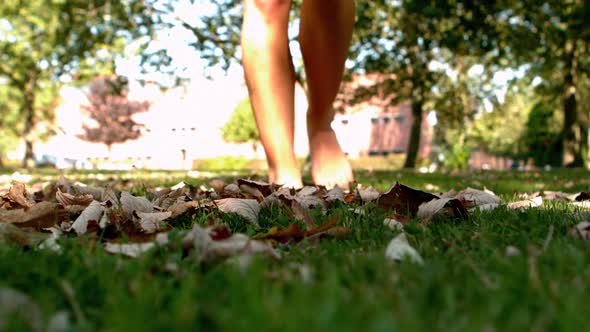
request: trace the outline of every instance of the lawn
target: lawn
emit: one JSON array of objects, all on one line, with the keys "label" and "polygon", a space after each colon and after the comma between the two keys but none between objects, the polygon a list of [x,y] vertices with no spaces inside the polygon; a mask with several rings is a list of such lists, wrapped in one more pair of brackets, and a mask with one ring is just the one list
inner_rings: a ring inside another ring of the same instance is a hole
[{"label": "lawn", "polygon": [[[331,208],[325,216],[315,209],[312,213],[319,223],[338,215],[339,224],[351,228],[351,234],[342,238],[327,238],[277,245],[281,260],[259,255],[248,264],[233,258],[217,264],[202,264],[187,256],[180,246],[156,248],[137,258],[108,254],[94,237],[63,237],[58,240],[62,253],[0,242],[0,288],[16,290],[30,297],[23,313],[9,317],[0,306],[0,330],[10,331],[38,329],[81,331],[151,331],[178,330],[201,331],[577,331],[590,330],[590,243],[571,236],[570,232],[580,219],[580,208],[562,201],[546,201],[542,206],[525,210],[510,210],[503,206],[491,211],[474,212],[465,220],[438,217],[424,227],[414,221],[404,228],[409,242],[424,259],[423,266],[407,260],[395,262],[385,258],[387,244],[400,232],[391,230],[382,224],[387,212],[368,204],[364,216],[353,212],[344,204]],[[432,193],[472,188],[492,190],[506,202],[519,200],[518,194],[546,190],[562,191],[572,193],[590,190],[590,172],[578,170],[558,170],[545,172],[491,172],[456,174],[424,174],[402,171],[356,171],[358,183],[385,191],[396,181]],[[154,187],[168,187],[180,181],[195,185],[207,185],[214,174],[177,172],[143,173],[105,173],[79,172],[65,175],[93,185],[103,185],[108,182],[139,195]],[[258,230],[234,215],[224,215],[222,219],[233,231],[252,235],[266,232],[276,224],[285,226],[293,222],[281,209],[270,208],[261,210]],[[175,224],[170,236],[172,243],[179,242],[194,223],[205,224],[210,217],[204,213]],[[53,179],[58,176],[50,171],[23,178],[31,183]],[[228,173],[220,175],[229,181],[248,174]]]}]

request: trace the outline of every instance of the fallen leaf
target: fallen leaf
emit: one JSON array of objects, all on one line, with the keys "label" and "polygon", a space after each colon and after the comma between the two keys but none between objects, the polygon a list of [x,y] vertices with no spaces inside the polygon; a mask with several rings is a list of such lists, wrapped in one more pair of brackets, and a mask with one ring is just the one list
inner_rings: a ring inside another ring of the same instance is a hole
[{"label": "fallen leaf", "polygon": [[258,216],[260,209],[260,205],[257,200],[251,199],[226,198],[224,199],[216,200],[215,203],[218,207],[220,211],[227,213],[235,213],[245,218],[249,223],[253,225],[258,226]]},{"label": "fallen leaf", "polygon": [[357,192],[362,202],[365,203],[371,202],[377,200],[381,195],[381,193],[376,189],[371,186],[368,187],[364,189],[357,189]]},{"label": "fallen leaf", "polygon": [[387,258],[398,262],[403,260],[407,258],[412,262],[423,266],[423,260],[419,253],[408,243],[405,233],[401,233],[401,234],[394,238],[387,246],[385,254]]},{"label": "fallen leaf", "polygon": [[228,185],[224,188],[223,193],[232,195],[236,195],[240,193],[240,189],[238,185],[232,183]]},{"label": "fallen leaf", "polygon": [[585,192],[581,192],[575,196],[573,200],[578,201],[585,201],[590,200],[590,193]]},{"label": "fallen leaf", "polygon": [[281,255],[269,245],[263,242],[251,239],[243,234],[234,234],[221,240],[216,241],[211,238],[210,234],[210,230],[195,224],[192,230],[187,234],[183,240],[183,246],[194,258],[199,263],[209,263],[237,256],[247,256],[261,253],[279,259]]},{"label": "fallen leaf", "polygon": [[519,201],[510,203],[507,206],[508,209],[517,209],[524,210],[541,206],[543,203],[543,198],[539,196],[528,200]]},{"label": "fallen leaf", "polygon": [[584,240],[590,240],[590,222],[586,221],[578,223],[571,231],[572,236],[583,239]]},{"label": "fallen leaf", "polygon": [[240,189],[244,190],[244,189],[248,190],[252,188],[256,189],[261,195],[262,197],[263,198],[269,195],[273,192],[272,187],[269,183],[244,179],[239,179],[238,178],[237,183]]},{"label": "fallen leaf", "polygon": [[157,197],[153,200],[152,205],[159,207],[163,209],[169,209],[173,206],[183,202],[189,201],[191,199],[187,195],[187,188],[183,187],[175,190],[170,190],[165,193]]},{"label": "fallen leaf", "polygon": [[0,288],[0,331],[7,331],[8,326],[7,324],[11,321],[18,320],[33,331],[43,331],[43,319],[41,307],[27,295],[15,289],[2,287],[4,288]]},{"label": "fallen leaf", "polygon": [[49,237],[46,234],[37,232],[31,232],[23,230],[10,223],[0,223],[0,245],[11,244],[15,244],[24,247],[36,246]]},{"label": "fallen leaf", "polygon": [[409,187],[396,182],[390,189],[379,197],[378,202],[379,207],[385,210],[392,210],[402,214],[408,214],[414,216],[418,213],[419,207],[422,203],[428,202],[434,199],[438,199],[438,196],[418,190]]},{"label": "fallen leaf", "polygon": [[467,211],[460,200],[453,198],[442,198],[438,199],[435,199],[420,205],[416,216],[423,221],[427,221],[431,220],[434,216],[438,214],[442,214],[447,215],[454,218],[463,219],[467,218],[468,214]]},{"label": "fallen leaf", "polygon": [[139,227],[144,233],[149,234],[157,232],[160,228],[160,222],[161,222],[169,218],[172,214],[172,212],[168,211],[166,212],[154,212],[150,213],[142,212],[135,212],[134,215],[136,217]]},{"label": "fallen leaf", "polygon": [[330,189],[326,195],[325,194],[324,199],[329,203],[333,203],[337,201],[340,201],[341,203],[345,203],[344,191],[340,188],[340,187],[336,186],[334,188]]},{"label": "fallen leaf", "polygon": [[590,201],[581,201],[577,202],[572,202],[573,205],[584,209],[590,209]]},{"label": "fallen leaf", "polygon": [[302,206],[297,200],[293,200],[291,206],[293,210],[295,217],[300,220],[304,221],[305,224],[308,230],[316,227],[316,225],[311,216],[309,209]]},{"label": "fallen leaf", "polygon": [[64,193],[58,188],[55,196],[57,201],[65,207],[70,206],[89,206],[94,199],[92,195],[88,194],[79,194],[75,195],[67,193]]},{"label": "fallen leaf", "polygon": [[74,222],[72,226],[77,235],[81,235],[87,232],[88,225],[90,221],[95,221],[93,222],[99,223],[103,214],[105,210],[103,206],[97,201],[93,201],[80,215]]},{"label": "fallen leaf", "polygon": [[105,243],[105,251],[114,254],[122,254],[134,258],[138,257],[156,246],[155,242],[137,243],[123,243],[125,244],[117,243],[112,243],[108,242],[110,243]]},{"label": "fallen leaf", "polygon": [[308,196],[312,196],[318,193],[319,193],[319,189],[317,187],[313,186],[304,186],[304,187],[298,190],[296,194],[296,196],[301,197]]},{"label": "fallen leaf", "polygon": [[27,209],[22,209],[8,210],[0,209],[0,223],[10,223],[20,227],[32,227],[37,229],[48,228],[67,218],[66,212],[60,204],[49,202],[40,202]]},{"label": "fallen leaf", "polygon": [[392,218],[385,218],[383,224],[392,230],[397,231],[403,231],[404,227],[404,224],[397,220]]},{"label": "fallen leaf", "polygon": [[121,194],[121,199],[120,199],[122,210],[123,208],[123,213],[126,218],[131,219],[134,212],[143,212],[145,213],[154,211],[154,207],[152,203],[148,199],[144,197],[137,197],[130,194],[129,192],[123,191]]},{"label": "fallen leaf", "polygon": [[14,181],[8,192],[5,197],[17,204],[16,208],[21,208],[19,207],[28,208],[34,205],[26,198],[27,194],[25,184],[17,181]]},{"label": "fallen leaf", "polygon": [[63,332],[72,330],[72,324],[70,320],[70,312],[63,310],[61,310],[52,315],[48,321],[47,328],[46,332]]},{"label": "fallen leaf", "polygon": [[293,240],[298,241],[302,240],[306,236],[306,232],[302,231],[299,224],[291,224],[280,230],[279,226],[274,226],[265,233],[254,236],[253,239],[258,240],[271,240],[276,241],[280,243],[286,243]]},{"label": "fallen leaf", "polygon": [[209,182],[209,186],[213,188],[217,193],[221,193],[223,192],[226,185],[225,181],[224,181],[220,179],[214,179]]},{"label": "fallen leaf", "polygon": [[520,255],[521,253],[520,249],[514,246],[507,246],[506,249],[505,255],[508,257],[514,257]]},{"label": "fallen leaf", "polygon": [[466,209],[471,210],[475,209],[479,207],[486,206],[483,208],[488,210],[494,207],[498,207],[502,202],[502,200],[492,192],[488,190],[484,191],[479,190],[471,188],[468,188],[458,193],[454,198],[459,199],[463,204]]}]

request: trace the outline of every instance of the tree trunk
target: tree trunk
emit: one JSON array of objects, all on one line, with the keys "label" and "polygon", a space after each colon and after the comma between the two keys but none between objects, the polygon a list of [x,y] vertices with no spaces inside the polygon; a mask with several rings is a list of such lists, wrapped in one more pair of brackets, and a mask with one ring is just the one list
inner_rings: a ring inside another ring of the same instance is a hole
[{"label": "tree trunk", "polygon": [[564,160],[567,167],[585,167],[587,162],[588,144],[588,131],[587,116],[584,114],[578,114],[578,107],[577,103],[578,95],[576,84],[576,75],[577,69],[575,53],[575,41],[568,40],[565,47],[565,73],[563,90],[564,121],[561,138],[563,142],[564,152]]},{"label": "tree trunk", "polygon": [[420,100],[419,102],[412,102],[411,106],[412,110],[413,119],[407,151],[406,159],[404,164],[404,168],[415,168],[419,150],[420,144],[421,132],[423,113],[423,104]]},{"label": "tree trunk", "polygon": [[36,75],[35,75],[34,70],[29,77],[29,81],[24,85],[23,94],[23,105],[22,107],[25,119],[24,129],[22,134],[25,144],[25,154],[22,163],[22,168],[29,168],[34,166],[33,162],[34,156],[32,133],[35,126],[35,104]]}]

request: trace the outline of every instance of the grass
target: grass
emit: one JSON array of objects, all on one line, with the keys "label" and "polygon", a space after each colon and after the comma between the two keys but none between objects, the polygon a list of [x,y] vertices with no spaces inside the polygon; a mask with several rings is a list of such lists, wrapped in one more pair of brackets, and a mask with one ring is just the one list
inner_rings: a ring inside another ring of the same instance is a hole
[{"label": "grass", "polygon": [[[199,266],[189,258],[183,258],[181,250],[173,251],[156,250],[136,260],[108,254],[92,240],[83,237],[60,239],[65,252],[61,255],[41,250],[26,250],[12,246],[0,246],[0,287],[10,287],[26,293],[40,305],[46,321],[61,309],[71,313],[73,331],[152,331],[175,330],[202,331],[559,331],[582,331],[590,329],[590,245],[567,234],[576,222],[573,208],[563,203],[549,203],[540,208],[519,212],[502,208],[489,212],[476,213],[464,222],[438,220],[426,228],[410,227],[406,231],[410,242],[425,259],[423,267],[408,262],[392,263],[385,259],[384,249],[396,233],[383,226],[384,212],[370,208],[365,216],[354,215],[344,206],[330,212],[352,227],[353,232],[349,238],[281,247],[284,258],[278,261],[258,256],[247,269],[233,261],[213,266]],[[389,171],[357,172],[358,182],[385,190],[395,181],[432,192],[485,186],[502,196],[505,201],[515,200],[515,193],[537,191],[541,189],[573,192],[590,189],[590,174],[585,171],[560,170],[549,172],[492,172],[457,174],[421,174]],[[201,178],[186,178],[186,173],[162,173],[161,178],[138,174],[132,182],[134,190],[157,185],[166,186],[182,180],[192,184],[207,182]],[[264,210],[261,215],[261,224],[265,230],[275,223],[286,224],[291,221],[276,210]],[[89,173],[78,174],[90,182],[119,181],[133,175],[113,172],[99,179]],[[253,233],[250,228],[231,215],[226,220],[234,230]],[[520,249],[521,255],[508,257],[505,250],[509,245]],[[27,328],[23,322],[14,321],[14,329]],[[204,222],[207,216],[199,216],[193,222]],[[177,229],[173,231],[179,238],[184,230]]]}]

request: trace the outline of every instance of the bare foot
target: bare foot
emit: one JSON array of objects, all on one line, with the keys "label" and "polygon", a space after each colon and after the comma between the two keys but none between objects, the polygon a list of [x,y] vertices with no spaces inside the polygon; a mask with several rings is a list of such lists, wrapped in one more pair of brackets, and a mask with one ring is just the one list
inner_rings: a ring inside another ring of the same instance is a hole
[{"label": "bare foot", "polygon": [[298,189],[303,187],[300,171],[296,168],[288,167],[290,168],[269,167],[269,183],[274,184],[279,184],[285,187]]},{"label": "bare foot", "polygon": [[308,126],[308,131],[310,148],[312,163],[312,177],[315,184],[325,186],[329,188],[336,186],[343,188],[347,188],[349,183],[354,180],[350,165],[338,142],[337,138],[334,132],[331,128],[317,129],[310,129],[311,126]]}]

